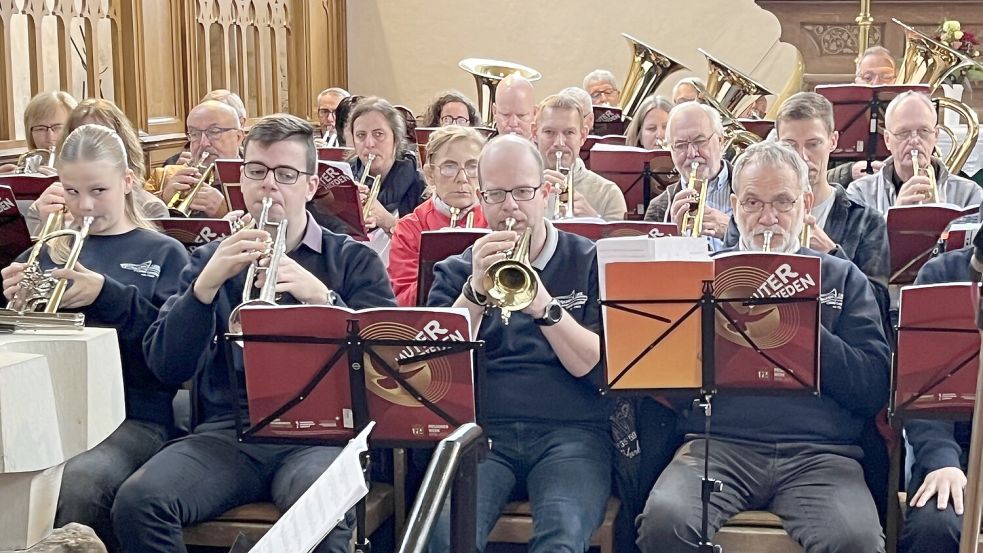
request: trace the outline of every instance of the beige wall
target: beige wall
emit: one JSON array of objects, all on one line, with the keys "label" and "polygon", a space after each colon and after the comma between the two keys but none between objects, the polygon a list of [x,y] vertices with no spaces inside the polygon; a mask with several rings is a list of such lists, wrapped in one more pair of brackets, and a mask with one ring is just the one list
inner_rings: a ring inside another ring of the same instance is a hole
[{"label": "beige wall", "polygon": [[477,91],[472,77],[456,66],[465,57],[480,57],[512,61],[535,68],[544,75],[536,85],[539,99],[566,86],[581,85],[583,76],[595,68],[609,68],[621,82],[630,62],[630,50],[620,32],[628,33],[671,56],[695,71],[675,73],[663,87],[666,92],[679,77],[706,75],[706,60],[696,49],[701,47],[780,93],[796,65],[797,51],[790,45],[778,42],[781,31],[778,19],[749,0],[617,0],[606,2],[573,0],[347,0],[349,88],[355,94],[377,94],[407,106],[420,115],[434,94],[453,87],[474,98]]}]

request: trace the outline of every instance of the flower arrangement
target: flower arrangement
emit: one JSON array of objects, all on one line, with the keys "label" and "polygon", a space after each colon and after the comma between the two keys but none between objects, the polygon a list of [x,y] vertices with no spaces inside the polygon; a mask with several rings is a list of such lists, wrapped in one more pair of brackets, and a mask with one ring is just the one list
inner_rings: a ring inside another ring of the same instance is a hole
[{"label": "flower arrangement", "polygon": [[[974,60],[979,60],[981,54],[979,42],[973,32],[962,30],[960,22],[955,20],[947,20],[942,23],[937,31],[937,38],[941,43]],[[946,81],[951,84],[960,83],[968,85],[970,80],[983,80],[983,69],[976,67],[971,68],[964,68],[950,76]]]}]

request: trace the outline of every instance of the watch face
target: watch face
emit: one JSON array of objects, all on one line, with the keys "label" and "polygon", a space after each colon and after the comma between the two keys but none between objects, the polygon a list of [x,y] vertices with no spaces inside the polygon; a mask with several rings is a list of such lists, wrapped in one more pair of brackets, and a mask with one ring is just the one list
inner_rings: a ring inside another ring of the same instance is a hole
[{"label": "watch face", "polygon": [[546,315],[547,319],[554,323],[558,322],[562,316],[562,312],[563,310],[559,303],[551,303],[548,307]]}]

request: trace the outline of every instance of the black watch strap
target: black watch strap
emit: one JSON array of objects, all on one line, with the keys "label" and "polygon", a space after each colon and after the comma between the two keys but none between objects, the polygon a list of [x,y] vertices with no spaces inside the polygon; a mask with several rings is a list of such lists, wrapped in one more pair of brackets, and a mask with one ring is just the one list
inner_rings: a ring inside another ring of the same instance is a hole
[{"label": "black watch strap", "polygon": [[487,296],[479,294],[473,289],[472,282],[472,277],[469,276],[462,288],[462,293],[468,301],[482,307],[487,306]]}]

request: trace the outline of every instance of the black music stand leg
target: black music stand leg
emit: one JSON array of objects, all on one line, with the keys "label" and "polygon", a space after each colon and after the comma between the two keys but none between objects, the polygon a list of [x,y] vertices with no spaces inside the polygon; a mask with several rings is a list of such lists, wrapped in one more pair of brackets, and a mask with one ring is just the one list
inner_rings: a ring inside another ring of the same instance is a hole
[{"label": "black music stand leg", "polygon": [[705,414],[704,435],[704,459],[703,476],[701,480],[701,531],[698,551],[705,553],[722,553],[722,547],[713,544],[709,537],[709,514],[711,494],[723,491],[723,482],[710,478],[709,469],[710,447],[710,433],[712,409],[711,404],[711,395],[708,394],[694,401],[694,406],[703,409]]},{"label": "black music stand leg", "polygon": [[[366,513],[368,495],[362,498],[355,506],[356,514],[355,544],[354,553],[371,553],[371,542],[368,535],[366,525],[367,518]],[[369,479],[371,464],[371,455],[369,450],[360,455],[362,463],[363,474],[369,487],[371,488],[371,483]]]},{"label": "black music stand leg", "polygon": [[653,175],[649,163],[645,163],[642,174],[643,196],[643,218],[647,210],[652,198],[652,181]]},{"label": "black music stand leg", "polygon": [[879,136],[878,131],[879,109],[881,102],[876,96],[871,101],[868,108],[871,114],[870,121],[870,127],[868,130],[868,136],[866,154],[866,166],[865,171],[867,175],[875,173],[871,164],[875,158],[877,141]]}]

